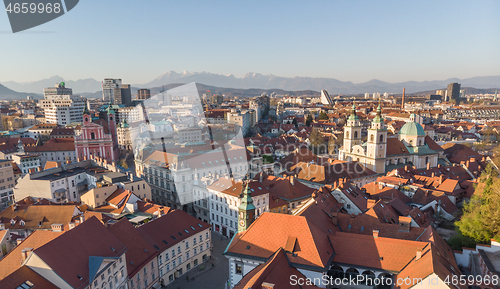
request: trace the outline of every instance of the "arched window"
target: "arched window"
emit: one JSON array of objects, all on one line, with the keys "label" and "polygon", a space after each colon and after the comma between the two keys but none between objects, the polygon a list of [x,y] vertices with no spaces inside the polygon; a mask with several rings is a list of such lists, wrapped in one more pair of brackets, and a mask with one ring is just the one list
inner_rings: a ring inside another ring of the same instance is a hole
[{"label": "arched window", "polygon": [[[370,286],[373,284],[373,279],[375,279],[375,275],[372,271],[366,270],[368,271],[365,271],[361,274],[365,276],[363,283]],[[370,279],[372,280],[367,280]]]},{"label": "arched window", "polygon": [[347,269],[345,273],[347,278],[352,277],[352,279],[356,279],[356,276],[359,275],[359,271],[357,269],[353,268],[348,268],[350,269]]},{"label": "arched window", "polygon": [[419,147],[420,146],[423,144],[421,142],[423,141],[419,140],[418,143]]},{"label": "arched window", "polygon": [[328,275],[332,277],[334,279],[340,279],[344,278],[344,273],[342,267],[335,265],[328,271]]},{"label": "arched window", "polygon": [[426,157],[425,162],[427,165],[429,162],[429,157]]},{"label": "arched window", "polygon": [[346,131],[346,138],[349,138],[349,131]]},{"label": "arched window", "polygon": [[85,122],[88,122],[88,117],[85,117]]},{"label": "arched window", "polygon": [[354,139],[357,139],[358,137],[358,133],[356,130],[354,133]]},{"label": "arched window", "polygon": [[413,146],[413,140],[410,140],[409,142],[410,146]]},{"label": "arched window", "polygon": [[384,136],[382,135],[380,135],[379,140],[381,142],[385,141],[384,140]]},{"label": "arched window", "polygon": [[374,134],[370,135],[370,141],[373,142],[374,140],[374,135],[372,135]]},{"label": "arched window", "polygon": [[95,139],[95,135],[94,132],[91,132],[91,139]]}]

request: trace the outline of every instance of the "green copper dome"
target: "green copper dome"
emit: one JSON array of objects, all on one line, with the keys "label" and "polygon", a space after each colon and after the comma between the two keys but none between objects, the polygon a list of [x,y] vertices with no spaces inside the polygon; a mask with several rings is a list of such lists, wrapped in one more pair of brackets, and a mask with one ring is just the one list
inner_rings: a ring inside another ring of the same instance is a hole
[{"label": "green copper dome", "polygon": [[415,122],[407,122],[401,129],[399,133],[400,135],[415,136],[424,136],[426,135],[424,130],[423,128],[419,123]]},{"label": "green copper dome", "polygon": [[129,128],[129,125],[125,119],[124,119],[121,124],[121,126],[120,124],[121,128]]},{"label": "green copper dome", "polygon": [[243,193],[242,201],[239,207],[237,208],[240,210],[248,211],[251,210],[255,210],[255,206],[253,205],[253,201],[251,197],[251,192],[248,186],[248,183],[247,183]]},{"label": "green copper dome", "polygon": [[350,121],[352,121],[359,120],[359,119],[356,113],[356,108],[355,103],[354,101],[351,109],[351,113],[348,119]]}]

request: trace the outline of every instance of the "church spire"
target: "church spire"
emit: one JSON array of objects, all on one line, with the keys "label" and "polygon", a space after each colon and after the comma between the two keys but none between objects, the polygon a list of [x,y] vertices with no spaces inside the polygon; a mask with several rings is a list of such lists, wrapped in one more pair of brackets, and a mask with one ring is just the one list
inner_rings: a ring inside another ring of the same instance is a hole
[{"label": "church spire", "polygon": [[247,230],[252,223],[254,219],[256,207],[253,205],[253,201],[251,196],[251,192],[249,188],[249,182],[248,180],[242,194],[240,207],[239,205],[238,209],[239,213],[238,220],[238,230],[239,232]]},{"label": "church spire", "polygon": [[353,104],[351,109],[351,113],[349,119],[350,120],[359,120],[358,115],[357,117],[356,110],[355,101],[354,99]]}]

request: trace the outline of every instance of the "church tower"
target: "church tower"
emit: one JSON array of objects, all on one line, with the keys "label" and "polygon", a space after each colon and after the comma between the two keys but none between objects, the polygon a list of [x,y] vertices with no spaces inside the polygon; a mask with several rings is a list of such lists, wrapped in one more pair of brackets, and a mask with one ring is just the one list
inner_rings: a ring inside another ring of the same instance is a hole
[{"label": "church tower", "polygon": [[[344,127],[344,141],[343,150],[345,155],[349,155],[352,151],[353,146],[361,144],[361,130],[362,128],[358,117],[356,114],[356,109],[354,101],[351,109],[351,113],[347,121],[347,123]],[[344,160],[349,161],[348,157],[345,157]]]},{"label": "church tower", "polygon": [[[387,149],[387,130],[386,125],[381,115],[381,111],[380,100],[376,111],[376,115],[371,124],[371,126],[368,130],[367,149],[367,160],[366,164],[369,168],[378,173],[385,173],[385,161]],[[369,165],[373,166],[370,168]]]},{"label": "church tower", "polygon": [[87,125],[92,122],[91,114],[90,113],[86,104],[83,111],[83,125]]},{"label": "church tower", "polygon": [[247,182],[241,199],[241,203],[238,209],[238,232],[246,231],[253,221],[255,216],[255,212],[256,208],[253,204],[253,201],[251,197],[251,192],[248,186],[248,182]]}]

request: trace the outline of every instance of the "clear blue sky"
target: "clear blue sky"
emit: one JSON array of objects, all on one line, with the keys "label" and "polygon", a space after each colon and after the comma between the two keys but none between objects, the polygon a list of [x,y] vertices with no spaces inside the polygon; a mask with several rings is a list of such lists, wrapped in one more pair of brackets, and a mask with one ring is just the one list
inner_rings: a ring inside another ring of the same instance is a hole
[{"label": "clear blue sky", "polygon": [[329,77],[357,83],[375,79],[392,82],[413,80],[418,81],[491,75],[500,75],[500,1],[252,1],[176,1],[154,0],[149,1],[129,0],[80,0],[79,4],[66,15],[28,31],[12,34],[6,13],[0,10],[0,81],[32,81],[56,75],[69,79],[116,77],[127,83],[141,83],[150,81],[165,71],[203,71],[241,76],[248,72],[289,76]]}]

